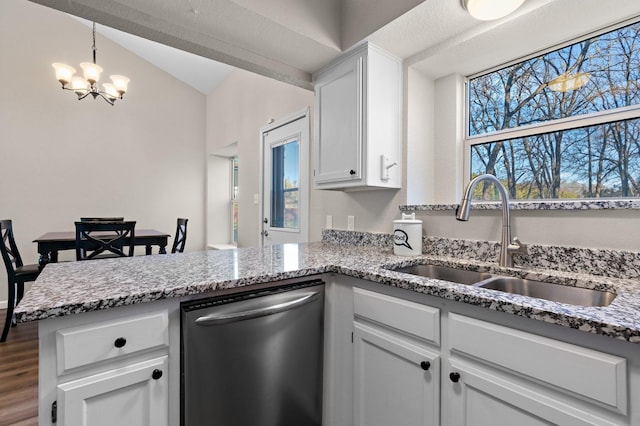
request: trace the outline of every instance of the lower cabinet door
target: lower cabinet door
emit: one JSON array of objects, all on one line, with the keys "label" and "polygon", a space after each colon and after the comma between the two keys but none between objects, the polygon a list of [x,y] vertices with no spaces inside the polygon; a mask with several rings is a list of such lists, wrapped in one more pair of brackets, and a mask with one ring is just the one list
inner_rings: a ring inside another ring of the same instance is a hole
[{"label": "lower cabinet door", "polygon": [[58,385],[57,395],[58,425],[79,426],[111,426],[115,425],[158,426],[168,426],[168,356],[158,358],[134,364]]},{"label": "lower cabinet door", "polygon": [[355,426],[423,426],[439,424],[439,395],[440,359],[438,354],[410,341],[386,333],[376,328],[355,321],[354,326],[354,405]]},{"label": "lower cabinet door", "polygon": [[557,425],[568,426],[612,426],[616,423],[592,414],[573,406],[570,400],[554,397],[547,392],[541,391],[535,392],[527,383],[516,377],[506,377],[498,375],[466,361],[451,361],[451,372],[446,372],[448,384],[443,383],[443,396],[446,413],[443,420],[449,426],[494,426],[498,425],[541,426]]}]

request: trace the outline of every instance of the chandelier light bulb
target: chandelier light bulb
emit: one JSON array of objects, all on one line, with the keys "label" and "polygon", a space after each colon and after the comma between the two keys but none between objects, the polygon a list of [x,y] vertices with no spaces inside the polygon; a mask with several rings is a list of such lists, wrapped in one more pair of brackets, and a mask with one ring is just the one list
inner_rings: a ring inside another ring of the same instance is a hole
[{"label": "chandelier light bulb", "polygon": [[461,0],[463,8],[467,10],[472,17],[481,20],[493,20],[501,18],[513,12],[523,4],[524,0]]},{"label": "chandelier light bulb", "polygon": [[84,74],[84,78],[92,84],[98,82],[100,78],[100,74],[102,73],[103,69],[99,66],[94,63],[83,62],[79,65],[83,70]]},{"label": "chandelier light bulb", "polygon": [[120,96],[114,84],[110,83],[104,83],[103,85],[106,95],[111,99],[115,99],[119,97]]},{"label": "chandelier light bulb", "polygon": [[111,75],[110,77],[112,81],[115,88],[120,95],[126,93],[130,79],[125,76],[121,75]]},{"label": "chandelier light bulb", "polygon": [[53,63],[52,66],[54,67],[56,74],[56,79],[64,86],[70,82],[72,77],[76,73],[76,69],[68,65],[61,63]]},{"label": "chandelier light bulb", "polygon": [[90,88],[89,82],[82,77],[78,76],[71,77],[71,88],[79,97],[84,95],[88,93]]}]

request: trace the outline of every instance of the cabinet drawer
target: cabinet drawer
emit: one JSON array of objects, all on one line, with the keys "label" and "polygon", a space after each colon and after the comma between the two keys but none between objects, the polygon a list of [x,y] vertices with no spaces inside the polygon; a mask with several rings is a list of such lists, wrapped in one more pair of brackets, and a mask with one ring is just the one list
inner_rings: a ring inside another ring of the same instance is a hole
[{"label": "cabinet drawer", "polygon": [[426,306],[413,302],[404,300],[357,288],[354,288],[354,316],[368,319],[436,344],[440,344],[440,332],[439,309]]},{"label": "cabinet drawer", "polygon": [[597,401],[612,409],[623,414],[627,414],[627,368],[625,359],[615,356],[559,341],[451,313],[449,318],[451,351],[461,353],[535,379],[577,396]]},{"label": "cabinet drawer", "polygon": [[56,331],[57,369],[59,375],[71,369],[157,347],[168,346],[168,316],[167,311],[127,317],[117,320],[86,325]]}]

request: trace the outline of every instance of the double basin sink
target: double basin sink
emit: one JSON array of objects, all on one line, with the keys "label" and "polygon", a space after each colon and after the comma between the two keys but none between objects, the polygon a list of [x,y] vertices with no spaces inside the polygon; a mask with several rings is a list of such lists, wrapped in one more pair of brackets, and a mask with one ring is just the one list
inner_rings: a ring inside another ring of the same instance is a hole
[{"label": "double basin sink", "polygon": [[494,290],[575,305],[586,306],[608,306],[617,295],[613,292],[569,286],[513,277],[501,276],[486,272],[480,272],[454,268],[441,265],[424,264],[390,269],[395,272],[405,273],[462,284],[471,285],[481,288]]}]

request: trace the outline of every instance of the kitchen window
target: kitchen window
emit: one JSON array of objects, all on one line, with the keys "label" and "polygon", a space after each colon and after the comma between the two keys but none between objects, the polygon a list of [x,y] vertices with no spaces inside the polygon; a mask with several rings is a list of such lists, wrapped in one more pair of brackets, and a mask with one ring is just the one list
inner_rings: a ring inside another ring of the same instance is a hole
[{"label": "kitchen window", "polygon": [[[465,144],[469,159],[471,177],[486,173],[493,174],[503,182],[511,199],[551,199],[629,197],[640,197],[640,42],[640,22],[627,23],[590,35],[570,43],[467,79],[467,128]],[[493,193],[488,186],[478,189],[474,197],[490,199]]]}]

